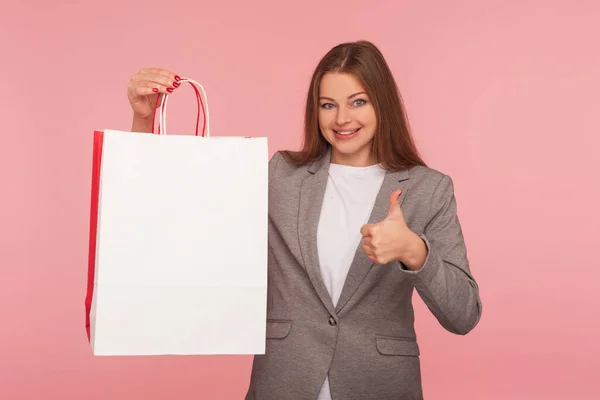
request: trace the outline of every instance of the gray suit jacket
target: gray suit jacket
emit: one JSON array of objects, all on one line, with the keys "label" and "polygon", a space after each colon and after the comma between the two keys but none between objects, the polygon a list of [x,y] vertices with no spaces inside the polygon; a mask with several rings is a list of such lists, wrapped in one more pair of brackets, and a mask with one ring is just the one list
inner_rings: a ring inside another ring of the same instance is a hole
[{"label": "gray suit jacket", "polygon": [[327,179],[330,154],[312,164],[300,167],[289,164],[279,152],[269,162],[269,208],[268,289],[266,354],[255,356],[246,400],[315,400],[328,373],[333,400],[353,400],[422,399],[419,347],[416,338],[411,298],[414,288],[443,327],[454,334],[465,334],[475,327],[481,317],[481,304],[476,283],[471,273],[457,213],[452,181],[448,176],[429,168],[419,166],[400,172],[387,173],[370,218],[371,223],[385,219],[389,209],[388,198],[394,190],[403,189],[399,200],[407,225],[424,239],[429,252],[424,267],[416,272],[406,270],[397,262],[374,266],[359,245],[338,303],[335,308],[320,275],[316,238],[317,227]]}]

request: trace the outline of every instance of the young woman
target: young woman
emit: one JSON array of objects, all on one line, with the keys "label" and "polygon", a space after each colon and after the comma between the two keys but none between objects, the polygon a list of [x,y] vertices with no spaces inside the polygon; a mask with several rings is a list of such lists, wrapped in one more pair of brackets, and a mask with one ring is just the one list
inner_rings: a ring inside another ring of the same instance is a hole
[{"label": "young woman", "polygon": [[[411,298],[414,288],[443,327],[454,334],[466,334],[476,326],[481,316],[481,304],[477,284],[470,271],[451,178],[424,165],[414,145],[394,78],[381,52],[372,43],[362,41],[337,45],[318,64],[309,88],[306,106],[303,150],[296,152],[276,152],[269,164],[269,268],[266,354],[255,357],[247,399],[272,400],[308,400],[423,399],[420,365]],[[132,77],[127,94],[134,112],[132,131],[150,132],[157,93],[173,92],[178,86],[178,76],[164,69],[143,69]]]}]

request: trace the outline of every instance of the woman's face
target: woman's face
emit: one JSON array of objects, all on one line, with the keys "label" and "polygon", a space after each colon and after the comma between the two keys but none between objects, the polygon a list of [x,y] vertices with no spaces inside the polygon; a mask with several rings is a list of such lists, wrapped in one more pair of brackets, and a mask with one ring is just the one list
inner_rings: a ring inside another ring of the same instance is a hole
[{"label": "woman's face", "polygon": [[377,125],[375,110],[363,86],[355,76],[347,73],[326,73],[321,80],[319,98],[319,126],[324,137],[332,146],[331,162],[341,164],[355,166],[365,166],[372,165],[371,148]]}]

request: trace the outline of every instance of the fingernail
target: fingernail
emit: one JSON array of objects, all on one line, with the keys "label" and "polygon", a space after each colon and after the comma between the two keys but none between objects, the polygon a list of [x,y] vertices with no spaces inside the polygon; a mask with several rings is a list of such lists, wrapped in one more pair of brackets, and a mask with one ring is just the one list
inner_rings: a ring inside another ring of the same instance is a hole
[{"label": "fingernail", "polygon": [[167,91],[170,93],[172,93],[174,89],[172,88],[167,88]]},{"label": "fingernail", "polygon": [[177,81],[181,80],[181,79],[177,74],[175,77],[176,82]]},{"label": "fingernail", "polygon": [[158,89],[157,88],[153,88],[152,91],[154,92],[158,92]]},{"label": "fingernail", "polygon": [[175,83],[174,81],[173,86],[176,88],[180,86],[180,83],[176,82]]}]

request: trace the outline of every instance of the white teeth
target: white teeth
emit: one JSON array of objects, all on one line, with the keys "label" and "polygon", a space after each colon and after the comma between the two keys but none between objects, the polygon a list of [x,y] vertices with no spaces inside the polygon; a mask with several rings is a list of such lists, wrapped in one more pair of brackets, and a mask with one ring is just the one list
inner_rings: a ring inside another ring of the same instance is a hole
[{"label": "white teeth", "polygon": [[337,133],[341,135],[349,135],[354,133],[358,131],[360,128],[353,131],[334,131]]}]

